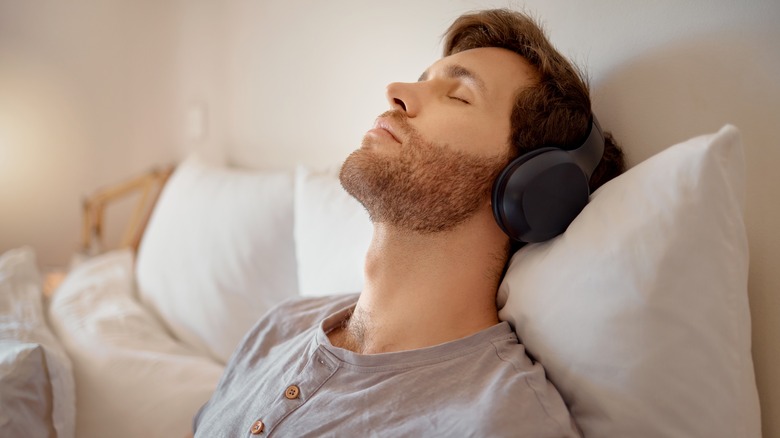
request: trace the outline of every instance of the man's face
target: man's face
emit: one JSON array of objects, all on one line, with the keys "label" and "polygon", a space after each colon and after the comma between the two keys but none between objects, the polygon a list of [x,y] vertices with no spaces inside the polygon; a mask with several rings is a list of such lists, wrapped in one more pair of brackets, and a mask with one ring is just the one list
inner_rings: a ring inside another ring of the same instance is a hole
[{"label": "man's face", "polygon": [[510,117],[517,92],[533,83],[533,70],[522,57],[508,50],[496,48],[480,48],[466,51],[441,59],[429,68],[416,83],[392,83],[387,88],[387,97],[393,109],[381,115],[363,139],[362,147],[351,154],[342,167],[340,178],[344,188],[366,207],[374,222],[385,223],[417,232],[433,232],[450,230],[470,217],[481,207],[487,206],[493,181],[510,156]]}]

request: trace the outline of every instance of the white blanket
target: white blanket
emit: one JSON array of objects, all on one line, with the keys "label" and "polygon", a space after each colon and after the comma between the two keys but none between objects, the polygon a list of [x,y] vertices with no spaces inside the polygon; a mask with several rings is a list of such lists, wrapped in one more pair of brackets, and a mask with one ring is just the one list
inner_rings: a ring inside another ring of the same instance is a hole
[{"label": "white blanket", "polygon": [[184,436],[191,431],[191,419],[200,406],[208,400],[222,372],[222,367],[211,359],[199,355],[172,337],[157,319],[135,299],[131,253],[123,251],[106,254],[84,263],[71,272],[54,296],[49,311],[52,327],[60,338],[73,362],[77,394],[76,435],[81,438],[100,437],[159,437]]}]

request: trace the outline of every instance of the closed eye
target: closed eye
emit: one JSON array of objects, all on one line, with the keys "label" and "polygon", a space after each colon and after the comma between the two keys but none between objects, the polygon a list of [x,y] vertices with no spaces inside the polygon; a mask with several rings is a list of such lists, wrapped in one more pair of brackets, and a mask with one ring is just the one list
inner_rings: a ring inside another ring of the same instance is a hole
[{"label": "closed eye", "polygon": [[447,96],[451,99],[453,99],[461,102],[466,104],[470,104],[470,102],[462,98],[461,98],[454,96]]}]

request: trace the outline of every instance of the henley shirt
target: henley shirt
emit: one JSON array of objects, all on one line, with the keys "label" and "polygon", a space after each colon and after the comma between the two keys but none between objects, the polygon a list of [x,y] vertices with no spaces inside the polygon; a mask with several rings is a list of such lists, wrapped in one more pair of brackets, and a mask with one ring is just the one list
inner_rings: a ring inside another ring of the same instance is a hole
[{"label": "henley shirt", "polygon": [[213,396],[197,413],[193,422],[196,437],[322,437],[336,436],[385,437],[432,436],[485,437],[581,437],[558,391],[546,378],[543,368],[528,357],[508,323],[503,322],[464,338],[431,347],[397,352],[365,355],[333,346],[326,334],[345,320],[355,306],[358,294],[341,296],[298,299],[281,304],[266,315],[248,332],[231,358]]}]

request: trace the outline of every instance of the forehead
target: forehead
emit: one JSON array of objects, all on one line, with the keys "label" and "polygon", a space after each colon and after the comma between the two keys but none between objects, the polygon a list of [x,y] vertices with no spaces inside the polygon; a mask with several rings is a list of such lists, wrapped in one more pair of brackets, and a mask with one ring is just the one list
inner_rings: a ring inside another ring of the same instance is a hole
[{"label": "forehead", "polygon": [[517,90],[533,84],[536,80],[536,73],[533,67],[520,55],[507,49],[492,47],[486,47],[467,50],[442,58],[435,63],[426,71],[425,76],[434,76],[449,71],[453,71],[453,67],[463,69],[475,76],[477,80],[483,83],[488,94],[497,97],[506,94],[514,95]]}]

